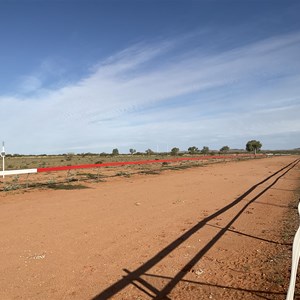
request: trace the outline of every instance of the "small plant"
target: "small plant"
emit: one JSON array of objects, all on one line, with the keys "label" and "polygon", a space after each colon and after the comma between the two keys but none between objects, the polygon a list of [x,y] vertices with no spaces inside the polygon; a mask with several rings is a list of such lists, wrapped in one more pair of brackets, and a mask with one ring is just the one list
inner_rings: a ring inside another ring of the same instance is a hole
[{"label": "small plant", "polygon": [[20,188],[19,181],[19,176],[17,175],[15,175],[10,185],[6,185],[4,188],[4,191],[7,191],[16,190]]},{"label": "small plant", "polygon": [[273,277],[273,282],[277,285],[283,285],[285,280],[284,281],[284,277],[280,274],[275,274]]},{"label": "small plant", "polygon": [[64,156],[66,161],[71,161],[73,157],[75,154],[71,152],[63,155]]},{"label": "small plant", "polygon": [[6,185],[3,189],[3,191],[10,191],[16,189],[11,185]]},{"label": "small plant", "polygon": [[85,176],[89,179],[97,179],[97,174],[90,173],[86,173]]},{"label": "small plant", "polygon": [[119,176],[130,177],[130,174],[129,174],[125,172],[121,171],[115,174],[117,175],[114,176]]},{"label": "small plant", "polygon": [[47,183],[49,187],[49,185],[54,185],[56,182],[57,181],[53,178],[50,178]]},{"label": "small plant", "polygon": [[77,173],[75,172],[76,173],[72,173],[69,169],[67,173],[67,178],[66,178],[68,183],[76,181],[78,181],[78,179],[76,177]]},{"label": "small plant", "polygon": [[19,181],[19,175],[15,175],[13,178],[12,182],[14,183],[18,183]]}]

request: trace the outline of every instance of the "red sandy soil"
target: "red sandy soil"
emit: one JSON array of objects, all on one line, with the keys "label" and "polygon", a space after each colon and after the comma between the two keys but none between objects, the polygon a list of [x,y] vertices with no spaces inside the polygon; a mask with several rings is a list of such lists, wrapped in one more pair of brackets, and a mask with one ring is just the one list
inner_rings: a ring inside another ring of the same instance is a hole
[{"label": "red sandy soil", "polygon": [[0,299],[240,299],[285,299],[289,278],[292,239],[298,222],[296,206],[299,195],[300,164],[292,163],[300,157],[285,156],[237,162],[230,162],[176,171],[166,171],[159,175],[135,175],[129,178],[115,177],[106,182],[89,184],[87,189],[75,190],[39,190],[0,193]]}]

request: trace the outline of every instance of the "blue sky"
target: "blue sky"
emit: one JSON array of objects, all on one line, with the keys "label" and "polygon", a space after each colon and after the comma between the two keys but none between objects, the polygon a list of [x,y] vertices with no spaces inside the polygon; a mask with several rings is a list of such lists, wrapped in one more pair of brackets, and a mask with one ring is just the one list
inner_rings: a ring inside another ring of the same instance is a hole
[{"label": "blue sky", "polygon": [[50,154],[72,152],[111,152],[114,147],[125,153],[131,148],[141,151],[149,149],[164,151],[176,146],[183,150],[194,145],[200,148],[207,146],[215,150],[227,145],[231,148],[244,148],[247,140],[256,139],[261,141],[264,149],[288,149],[300,147],[300,1],[253,0],[237,1],[222,0],[172,1],[121,0],[117,1],[25,1],[0,1],[0,140],[5,140],[8,153],[38,154],[43,153]]}]

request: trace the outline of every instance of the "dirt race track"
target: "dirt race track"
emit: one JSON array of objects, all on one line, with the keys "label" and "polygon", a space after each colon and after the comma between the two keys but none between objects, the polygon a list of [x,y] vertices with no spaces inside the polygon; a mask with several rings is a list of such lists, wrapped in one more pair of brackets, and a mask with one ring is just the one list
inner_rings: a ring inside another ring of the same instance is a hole
[{"label": "dirt race track", "polygon": [[39,190],[0,193],[0,299],[217,299],[285,299],[289,278],[292,238],[299,223],[296,207],[299,197],[300,168],[299,157],[284,156],[236,162],[221,163],[177,171],[166,171],[159,175],[135,175],[129,178],[114,177],[107,182],[89,183],[87,189],[75,190]]}]

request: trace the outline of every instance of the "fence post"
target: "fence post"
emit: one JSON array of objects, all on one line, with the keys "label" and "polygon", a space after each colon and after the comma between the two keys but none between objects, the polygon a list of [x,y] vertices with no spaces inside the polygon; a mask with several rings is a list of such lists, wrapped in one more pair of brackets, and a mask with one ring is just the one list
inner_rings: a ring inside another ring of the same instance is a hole
[{"label": "fence post", "polygon": [[[300,227],[299,227],[295,235],[293,243],[292,256],[292,266],[291,271],[290,282],[287,295],[286,300],[292,300],[294,299],[294,295],[296,280],[298,266],[299,262],[300,250]],[[298,205],[298,213],[300,217],[300,202]]]}]

